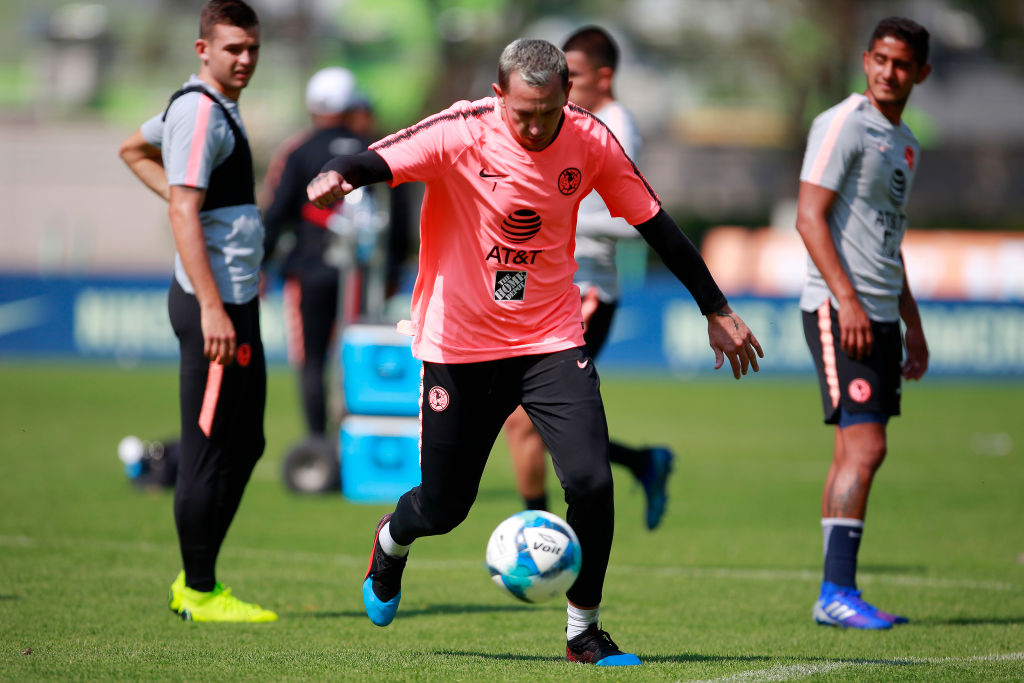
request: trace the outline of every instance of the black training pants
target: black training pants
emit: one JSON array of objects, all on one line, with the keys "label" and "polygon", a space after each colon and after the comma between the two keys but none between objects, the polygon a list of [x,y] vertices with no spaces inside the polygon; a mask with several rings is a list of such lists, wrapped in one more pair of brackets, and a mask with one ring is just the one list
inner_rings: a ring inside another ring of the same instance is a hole
[{"label": "black training pants", "polygon": [[613,485],[608,456],[608,433],[597,372],[584,347],[552,353],[465,364],[424,363],[421,406],[421,484],[402,496],[391,520],[391,535],[398,543],[407,544],[420,537],[447,533],[464,520],[477,494],[479,483],[489,452],[508,415],[521,403],[537,428],[549,452],[566,497],[567,521],[579,537],[583,557],[580,575],[566,595],[577,606],[590,607],[600,603],[614,529]]},{"label": "black training pants", "polygon": [[258,298],[241,305],[224,304],[235,328],[238,348],[235,361],[227,367],[211,362],[204,355],[198,300],[174,282],[171,286],[168,305],[171,323],[180,345],[180,376],[181,448],[174,498],[174,512],[187,585],[196,590],[208,591],[214,588],[216,559],[252,471],[264,448],[264,413],[266,393],[266,367],[260,331]]},{"label": "black training pants", "polygon": [[[300,367],[300,381],[303,406],[307,429],[310,435],[326,436],[327,406],[326,374],[328,353],[334,334],[338,308],[339,274],[337,270],[318,268],[288,279],[285,286],[285,294],[292,312],[288,320],[289,342],[299,348],[289,348],[290,355]],[[294,317],[294,309],[298,309],[299,315]]]}]

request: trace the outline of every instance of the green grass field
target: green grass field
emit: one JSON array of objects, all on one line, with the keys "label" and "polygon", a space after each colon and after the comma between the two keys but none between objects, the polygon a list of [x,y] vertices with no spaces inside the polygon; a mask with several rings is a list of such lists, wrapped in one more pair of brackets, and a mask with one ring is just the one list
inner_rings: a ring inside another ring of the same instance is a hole
[{"label": "green grass field", "polygon": [[665,442],[677,451],[667,520],[654,534],[642,528],[642,493],[625,471],[617,472],[617,527],[601,620],[622,647],[642,655],[644,667],[608,671],[564,663],[565,604],[521,605],[495,588],[483,567],[484,545],[494,525],[520,507],[504,445],[497,445],[470,518],[450,535],[416,542],[403,585],[403,606],[390,628],[374,628],[363,614],[360,587],[375,523],[390,506],[352,504],[339,496],[294,496],[285,490],[280,474],[282,454],[301,432],[294,377],[284,369],[272,370],[267,425],[268,451],[258,467],[219,561],[219,576],[237,594],[280,612],[280,622],[266,625],[183,624],[166,609],[165,593],[179,566],[169,492],[139,492],[127,483],[114,450],[126,433],[154,439],[173,433],[177,417],[175,368],[166,365],[128,371],[101,365],[0,365],[0,680],[66,679],[556,681],[582,677],[637,681],[743,680],[1024,680],[1024,389],[1020,384],[927,381],[905,388],[904,415],[891,424],[889,458],[875,485],[861,554],[860,583],[868,600],[911,617],[914,623],[886,632],[843,631],[816,626],[809,617],[820,579],[819,496],[831,449],[831,431],[821,425],[813,378],[783,380],[754,376],[735,383],[728,375],[696,381],[606,376],[603,389],[613,434],[623,440]]}]

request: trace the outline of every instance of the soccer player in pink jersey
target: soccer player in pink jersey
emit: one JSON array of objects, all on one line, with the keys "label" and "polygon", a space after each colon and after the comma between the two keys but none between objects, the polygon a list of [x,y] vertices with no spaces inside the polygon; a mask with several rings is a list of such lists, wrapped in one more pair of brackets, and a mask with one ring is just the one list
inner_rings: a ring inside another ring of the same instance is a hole
[{"label": "soccer player in pink jersey", "polygon": [[567,520],[579,537],[584,557],[579,577],[568,591],[566,660],[607,666],[640,665],[638,656],[621,651],[597,622],[613,533],[614,517],[608,433],[596,369],[584,345],[579,289],[573,284],[575,223],[580,200],[597,189],[612,214],[634,225],[691,293],[708,321],[709,339],[719,368],[727,357],[737,380],[764,354],[753,333],[731,309],[696,249],[662,209],[657,195],[605,125],[586,110],[569,103],[570,82],[564,53],[544,40],[516,40],[500,54],[494,97],[460,103],[375,143],[365,153],[333,159],[306,188],[310,202],[325,207],[357,187],[375,182],[423,181],[426,185],[421,214],[419,267],[407,329],[414,335],[413,353],[423,361],[421,420],[421,483],[403,495],[394,510],[379,521],[363,586],[364,605],[371,622],[384,627],[394,619],[401,596],[401,579],[411,543],[418,538],[447,533],[464,520],[476,496],[486,459],[506,418],[521,404],[547,444],[567,501]]},{"label": "soccer player in pink jersey", "polygon": [[[584,340],[589,354],[596,359],[608,336],[619,301],[619,289],[616,253],[619,239],[639,239],[639,234],[625,219],[612,217],[598,193],[593,191],[578,206],[574,257],[577,267],[573,280],[582,294],[581,310],[584,322]],[[620,52],[612,36],[602,27],[590,25],[574,31],[562,44],[572,84],[569,100],[589,111],[606,124],[631,159],[637,159],[641,149],[641,139],[632,115],[614,96],[613,82]],[[527,509],[547,509],[545,446],[539,433],[521,406],[505,421],[504,432],[514,467],[518,488]],[[645,520],[648,529],[655,529],[660,523],[666,508],[668,479],[672,469],[673,453],[666,447],[636,448],[612,439],[609,450],[610,463],[626,467],[642,487],[646,499]]]}]

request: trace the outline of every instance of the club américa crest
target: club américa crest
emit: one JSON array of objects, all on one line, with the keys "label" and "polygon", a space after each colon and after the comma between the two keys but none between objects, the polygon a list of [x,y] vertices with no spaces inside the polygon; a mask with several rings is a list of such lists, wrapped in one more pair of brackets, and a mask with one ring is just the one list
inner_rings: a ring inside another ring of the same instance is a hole
[{"label": "club am\u00e9rica crest", "polygon": [[443,388],[439,386],[433,386],[428,392],[427,397],[430,408],[436,412],[443,412],[448,406],[450,402],[450,398],[448,392]]},{"label": "club am\u00e9rica crest", "polygon": [[252,351],[251,347],[248,343],[244,343],[239,345],[236,351],[236,361],[240,367],[246,367],[250,364],[252,356]]},{"label": "club am\u00e9rica crest", "polygon": [[573,194],[580,187],[582,176],[581,172],[578,168],[572,167],[568,167],[561,172],[558,179],[558,188],[561,194],[568,196]]},{"label": "club am\u00e9rica crest", "polygon": [[871,386],[869,382],[862,378],[856,378],[849,383],[848,392],[852,400],[858,403],[865,403],[870,399],[872,392]]}]

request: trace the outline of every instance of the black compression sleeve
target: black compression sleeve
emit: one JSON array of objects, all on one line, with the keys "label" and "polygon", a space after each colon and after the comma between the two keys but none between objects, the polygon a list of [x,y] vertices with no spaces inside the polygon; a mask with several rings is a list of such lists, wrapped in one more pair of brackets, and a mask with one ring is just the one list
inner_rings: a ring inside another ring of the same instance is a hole
[{"label": "black compression sleeve", "polygon": [[391,181],[392,173],[390,168],[382,157],[374,151],[368,150],[356,154],[334,157],[321,168],[321,173],[332,170],[339,173],[356,188],[374,183]]},{"label": "black compression sleeve", "polygon": [[700,308],[702,314],[707,315],[720,310],[727,305],[727,300],[713,278],[698,250],[672,219],[664,210],[660,210],[653,218],[635,227],[654,250],[669,269],[688,289]]}]

